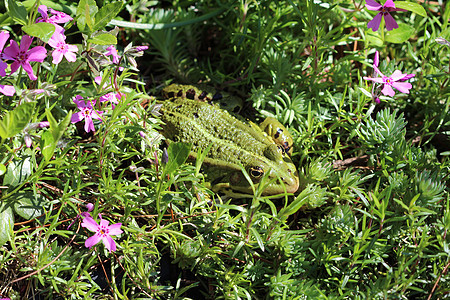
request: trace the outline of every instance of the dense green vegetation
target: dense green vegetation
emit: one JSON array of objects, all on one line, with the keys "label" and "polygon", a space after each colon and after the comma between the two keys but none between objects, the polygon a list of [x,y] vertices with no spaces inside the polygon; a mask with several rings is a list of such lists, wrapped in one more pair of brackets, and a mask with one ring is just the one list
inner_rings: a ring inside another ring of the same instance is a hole
[{"label": "dense green vegetation", "polygon": [[[122,2],[105,0],[57,1],[7,1],[0,16],[3,43],[0,69],[0,296],[15,299],[164,299],[168,298],[215,299],[441,299],[450,296],[449,254],[450,202],[448,183],[450,171],[449,108],[450,2],[396,1],[394,6],[405,11],[390,11],[398,29],[386,14],[377,28],[377,11],[369,10],[375,1],[369,1],[338,1],[163,1],[129,0]],[[294,139],[292,159],[299,172],[300,188],[293,194],[263,196],[258,188],[250,198],[237,198],[213,192],[202,171],[202,157],[186,161],[190,145],[164,142],[157,103],[162,89],[171,83],[207,85],[245,99],[241,117],[258,123],[268,116],[276,118],[288,128]],[[49,9],[47,22],[34,23],[43,16],[41,4],[72,17],[57,24],[65,29],[61,33],[50,23],[63,16]],[[24,48],[28,35],[33,36],[30,49],[15,48],[13,42]],[[93,233],[96,229],[106,234],[101,238]],[[389,0],[383,10],[390,10]]]}]

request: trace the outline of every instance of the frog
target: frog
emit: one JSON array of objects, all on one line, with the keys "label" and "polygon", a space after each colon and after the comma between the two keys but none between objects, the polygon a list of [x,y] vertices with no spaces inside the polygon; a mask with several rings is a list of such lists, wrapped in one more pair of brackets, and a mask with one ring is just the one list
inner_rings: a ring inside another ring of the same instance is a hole
[{"label": "frog", "polygon": [[[194,100],[217,103],[223,108],[229,111],[234,116],[242,120],[238,114],[243,106],[243,100],[226,92],[219,92],[212,88],[205,85],[193,85],[171,84],[163,89],[162,92],[163,97],[167,99],[174,98],[184,98]],[[265,134],[267,134],[278,145],[282,147],[281,149],[288,155],[292,157],[293,149],[293,138],[289,132],[279,121],[272,117],[267,117],[259,126]],[[249,122],[251,126],[257,126],[255,123]]]},{"label": "frog", "polygon": [[265,185],[261,195],[276,195],[286,193],[295,193],[299,187],[299,179],[296,167],[285,151],[258,126],[243,121],[236,117],[216,103],[180,97],[177,95],[173,98],[160,101],[161,107],[162,133],[169,142],[183,142],[192,144],[190,156],[195,159],[199,150],[203,151],[210,147],[202,166],[206,181],[214,192],[222,192],[231,197],[240,198],[253,196],[253,190],[251,185],[247,180],[242,170],[243,167],[256,189],[266,175],[269,184]]},{"label": "frog", "polygon": [[206,85],[192,85],[172,84],[162,89],[162,94],[164,98],[168,99],[176,97],[181,98],[185,98],[189,99],[194,100],[217,103],[223,108],[233,113],[238,114],[241,110],[243,106],[243,102],[242,99],[231,94],[226,92],[218,91]]}]

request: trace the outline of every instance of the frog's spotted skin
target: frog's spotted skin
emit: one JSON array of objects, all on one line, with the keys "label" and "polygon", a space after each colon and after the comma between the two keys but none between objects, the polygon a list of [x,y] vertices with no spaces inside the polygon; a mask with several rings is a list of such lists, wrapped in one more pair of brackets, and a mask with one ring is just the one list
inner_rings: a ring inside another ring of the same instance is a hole
[{"label": "frog's spotted skin", "polygon": [[224,92],[219,92],[215,90],[210,87],[198,85],[198,86],[193,85],[189,85],[171,84],[162,90],[162,94],[164,98],[168,99],[173,98],[184,98],[192,100],[197,100],[201,101],[218,103],[222,108],[227,110],[233,113],[238,113],[242,109],[243,103],[242,99],[236,97]]},{"label": "frog's spotted skin", "polygon": [[265,188],[263,194],[268,195],[279,194],[285,191],[292,193],[298,189],[299,181],[296,169],[289,157],[283,153],[277,145],[258,127],[242,122],[215,104],[194,100],[176,98],[170,101],[163,101],[161,110],[163,123],[163,133],[167,139],[177,142],[184,142],[193,144],[192,154],[195,156],[199,149],[205,150],[212,143],[212,147],[204,162],[204,166],[206,177],[211,184],[214,191],[224,191],[231,190],[234,196],[249,196],[253,193],[251,187],[241,171],[240,164],[245,168],[254,184],[258,185],[262,177],[268,173],[268,179],[274,181]]},{"label": "frog's spotted skin", "polygon": [[[218,92],[211,88],[206,86],[183,85],[177,84],[172,84],[162,90],[163,95],[166,99],[175,98],[183,98],[202,101],[218,103],[223,108],[232,113],[238,113],[242,108],[243,104],[240,98],[224,93]],[[276,119],[269,117],[260,125],[261,130],[269,135],[275,143],[281,146],[285,153],[291,156],[293,151],[293,138],[285,127]]]}]

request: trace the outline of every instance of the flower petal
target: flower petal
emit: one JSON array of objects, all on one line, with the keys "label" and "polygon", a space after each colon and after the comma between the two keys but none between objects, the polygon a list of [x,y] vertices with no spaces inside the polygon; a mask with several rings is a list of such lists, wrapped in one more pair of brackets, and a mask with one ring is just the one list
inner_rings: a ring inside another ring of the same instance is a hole
[{"label": "flower petal", "polygon": [[101,219],[100,223],[100,227],[106,227],[104,228],[108,227],[109,223],[110,222],[104,219]]},{"label": "flower petal", "polygon": [[92,118],[86,116],[85,119],[85,126],[84,128],[87,133],[91,131],[95,131],[95,129]]},{"label": "flower petal", "polygon": [[393,0],[386,0],[386,2],[384,4],[385,9],[386,7],[389,8],[395,8],[395,4],[394,4]]},{"label": "flower petal", "polygon": [[100,115],[101,114],[103,114],[103,111],[97,111],[93,110],[91,114],[91,118],[99,120],[103,121],[102,120],[102,119]]},{"label": "flower petal", "polygon": [[393,74],[392,73],[391,77],[393,81],[397,81],[405,77],[408,74],[404,74],[399,70],[395,70]]},{"label": "flower petal", "polygon": [[391,86],[386,84],[385,84],[381,92],[385,95],[391,96],[391,97],[395,95],[395,93]]},{"label": "flower petal", "polygon": [[43,62],[47,55],[47,50],[42,46],[37,46],[28,51],[28,60],[31,61]]},{"label": "flower petal", "polygon": [[122,223],[115,223],[117,224],[113,224],[108,227],[109,233],[109,235],[118,235],[122,233],[123,232],[120,228],[122,225]]},{"label": "flower petal", "polygon": [[[12,40],[10,40],[10,46],[9,46],[5,48],[3,53],[4,55],[4,59],[9,60],[16,60],[17,57],[19,53],[19,47],[16,41]],[[12,73],[14,73],[13,71]]]},{"label": "flower petal", "polygon": [[379,53],[377,50],[374,57],[374,60],[373,65],[376,67],[378,67],[379,63]]},{"label": "flower petal", "polygon": [[381,7],[382,9],[382,5],[373,0],[366,0],[366,4],[365,5],[368,10],[371,10],[376,11],[380,10]]},{"label": "flower petal", "polygon": [[71,118],[71,123],[76,123],[84,119],[84,114],[81,112],[76,112],[78,113],[74,113]]},{"label": "flower petal", "polygon": [[99,226],[97,222],[92,218],[90,217],[86,217],[83,221],[81,225],[81,226],[86,228],[91,231],[96,232],[98,230]]},{"label": "flower petal", "polygon": [[7,96],[13,96],[15,92],[15,90],[14,86],[8,85],[0,85],[0,92]]},{"label": "flower petal", "polygon": [[377,31],[380,25],[382,17],[382,13],[378,13],[369,23],[368,21],[368,28],[370,28],[375,32]]},{"label": "flower petal", "polygon": [[2,77],[6,76],[6,70],[8,66],[7,63],[4,62],[0,60],[0,76]]},{"label": "flower petal", "polygon": [[16,61],[14,62],[10,65],[11,73],[12,74],[20,67],[20,63]]},{"label": "flower petal", "polygon": [[400,81],[405,81],[410,79],[416,76],[414,75],[416,74],[406,74],[402,79],[401,77]]},{"label": "flower petal", "polygon": [[0,34],[0,53],[3,50],[4,46],[6,43],[6,42],[10,35],[8,31],[1,31]]},{"label": "flower petal", "polygon": [[75,53],[71,52],[66,52],[64,55],[64,56],[67,60],[67,61],[71,62],[75,62],[76,61],[76,57]]},{"label": "flower petal", "polygon": [[385,23],[386,25],[386,29],[389,31],[395,29],[399,27],[397,23],[392,16],[388,13],[384,15]]},{"label": "flower petal", "polygon": [[409,94],[409,89],[413,88],[412,87],[411,83],[405,82],[395,82],[391,84],[393,85],[392,86],[398,90],[403,93]]},{"label": "flower petal", "polygon": [[37,80],[37,77],[34,75],[33,70],[29,62],[27,61],[25,61],[21,64],[23,68],[27,73],[28,75],[31,80]]},{"label": "flower petal", "polygon": [[373,81],[377,83],[383,84],[384,82],[384,80],[382,78],[378,77],[373,78],[371,77],[363,77],[363,79]]},{"label": "flower petal", "polygon": [[92,236],[85,241],[85,247],[90,248],[95,245],[100,241],[101,237],[100,235],[96,234]]},{"label": "flower petal", "polygon": [[27,35],[24,35],[21,40],[20,47],[20,51],[27,52],[33,40],[33,38]]},{"label": "flower petal", "polygon": [[116,251],[116,244],[113,239],[109,236],[105,236],[107,237],[102,237],[102,240],[105,246],[110,252],[112,251]]},{"label": "flower petal", "polygon": [[40,5],[38,8],[38,12],[42,15],[42,19],[45,20],[48,18],[48,12],[47,14],[48,9],[47,6],[44,5]]},{"label": "flower petal", "polygon": [[52,53],[53,60],[52,63],[55,64],[59,64],[61,61],[63,57],[63,55],[61,51],[55,50]]}]

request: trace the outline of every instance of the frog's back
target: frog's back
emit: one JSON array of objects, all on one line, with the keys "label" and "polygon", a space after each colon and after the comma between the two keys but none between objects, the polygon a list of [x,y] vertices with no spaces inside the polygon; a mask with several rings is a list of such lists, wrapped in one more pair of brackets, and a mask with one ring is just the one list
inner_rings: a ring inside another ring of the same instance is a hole
[{"label": "frog's back", "polygon": [[165,101],[161,110],[164,123],[163,129],[167,138],[173,141],[192,143],[194,147],[194,152],[198,149],[204,149],[212,144],[210,155],[220,159],[222,155],[229,159],[234,156],[238,161],[245,158],[247,152],[253,157],[255,153],[263,156],[264,151],[271,143],[267,137],[256,131],[254,127],[244,123],[220,108],[216,105],[193,100],[181,99],[176,99],[169,101]]}]

